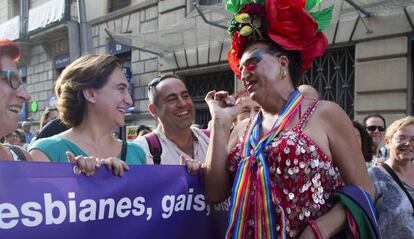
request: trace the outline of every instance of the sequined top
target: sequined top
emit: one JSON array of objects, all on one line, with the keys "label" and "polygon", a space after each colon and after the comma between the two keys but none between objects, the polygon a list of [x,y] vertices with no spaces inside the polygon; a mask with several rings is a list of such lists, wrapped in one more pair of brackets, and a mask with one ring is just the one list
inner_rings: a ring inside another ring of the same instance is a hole
[{"label": "sequined top", "polygon": [[[297,238],[307,225],[308,220],[317,218],[329,210],[332,206],[329,200],[332,193],[338,188],[344,185],[344,183],[337,168],[332,161],[303,131],[304,126],[316,107],[318,102],[315,102],[305,113],[294,128],[282,133],[272,141],[271,145],[266,146],[264,152],[269,169],[271,177],[272,192],[274,197],[273,201],[283,208],[287,219],[286,224],[287,238]],[[234,179],[239,162],[241,159],[241,150],[242,142],[240,141],[235,147],[230,154],[227,163],[227,168]],[[247,234],[246,238],[254,238],[254,206],[250,206]],[[280,234],[281,216],[281,210],[275,206],[277,230]],[[254,204],[255,187],[253,187],[250,203]],[[253,176],[253,183],[256,183],[256,178]]]}]

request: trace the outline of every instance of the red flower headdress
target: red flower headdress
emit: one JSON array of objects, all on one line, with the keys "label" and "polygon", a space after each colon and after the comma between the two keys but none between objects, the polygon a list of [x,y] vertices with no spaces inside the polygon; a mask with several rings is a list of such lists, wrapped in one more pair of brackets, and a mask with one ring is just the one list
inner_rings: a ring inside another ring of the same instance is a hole
[{"label": "red flower headdress", "polygon": [[270,39],[286,50],[293,50],[300,51],[303,63],[302,70],[304,71],[310,68],[313,58],[323,55],[328,42],[322,31],[328,27],[332,18],[333,6],[314,12],[311,11],[319,4],[321,0],[227,0],[226,5],[227,9],[236,15],[232,20],[228,29],[232,37],[232,47],[228,53],[228,61],[231,69],[240,77],[239,62],[248,42],[264,39]]}]

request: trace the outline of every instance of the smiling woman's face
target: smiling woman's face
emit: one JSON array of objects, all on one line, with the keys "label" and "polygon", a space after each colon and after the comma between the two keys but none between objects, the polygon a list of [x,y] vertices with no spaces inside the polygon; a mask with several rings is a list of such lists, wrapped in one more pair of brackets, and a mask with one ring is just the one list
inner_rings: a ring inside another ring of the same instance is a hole
[{"label": "smiling woman's face", "polygon": [[390,152],[390,157],[392,160],[409,161],[414,158],[414,125],[410,124],[402,128],[395,132],[392,138],[387,140],[387,144],[389,148]]},{"label": "smiling woman's face", "polygon": [[[18,89],[14,89],[10,86],[6,76],[0,75],[0,90],[2,97],[0,97],[0,122],[1,126],[0,132],[0,136],[4,136],[14,131],[17,127],[19,117],[18,115],[24,102],[30,99],[30,97],[25,89],[21,85]],[[16,65],[10,57],[6,56],[2,56],[0,59],[0,66],[2,71],[12,71],[17,73],[17,69]]]}]

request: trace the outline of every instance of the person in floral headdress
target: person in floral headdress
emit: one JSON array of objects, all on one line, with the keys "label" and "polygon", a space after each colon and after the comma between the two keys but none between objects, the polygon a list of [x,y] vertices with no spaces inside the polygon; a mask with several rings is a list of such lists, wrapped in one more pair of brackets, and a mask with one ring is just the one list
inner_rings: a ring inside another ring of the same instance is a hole
[{"label": "person in floral headdress", "polygon": [[228,54],[229,63],[234,72],[240,77],[251,98],[261,106],[261,110],[257,116],[240,122],[230,134],[231,123],[240,109],[240,104],[226,92],[210,91],[206,97],[212,118],[211,138],[206,160],[204,176],[206,198],[212,202],[220,202],[231,194],[231,205],[226,238],[313,238],[326,238],[348,236],[352,238],[380,238],[370,197],[374,195],[374,189],[367,172],[350,119],[338,105],[332,102],[305,98],[296,88],[302,72],[310,68],[313,58],[322,55],[327,44],[327,39],[321,31],[329,25],[333,7],[317,11],[312,11],[320,1],[316,0],[257,0],[252,2],[245,0],[227,0],[227,9],[236,14],[230,25],[229,30],[233,38],[232,47]]}]

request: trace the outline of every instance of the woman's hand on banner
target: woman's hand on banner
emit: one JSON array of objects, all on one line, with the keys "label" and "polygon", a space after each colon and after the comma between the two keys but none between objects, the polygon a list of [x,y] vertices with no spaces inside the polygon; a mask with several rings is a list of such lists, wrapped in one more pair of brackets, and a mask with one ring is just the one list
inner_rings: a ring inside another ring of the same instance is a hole
[{"label": "woman's hand on banner", "polygon": [[76,164],[78,168],[77,171],[79,171],[87,176],[91,176],[94,175],[95,171],[103,165],[107,166],[107,169],[112,171],[115,176],[123,176],[124,171],[130,170],[126,163],[119,159],[114,157],[110,157],[105,159],[100,159],[96,157],[90,156],[76,156],[71,152],[67,151],[66,154],[67,157],[70,162]]},{"label": "woman's hand on banner", "polygon": [[81,173],[85,174],[87,176],[91,176],[95,173],[96,169],[100,167],[100,161],[98,158],[94,157],[84,156],[81,155],[75,156],[72,152],[68,151],[66,153],[67,159],[68,157],[69,162],[76,164]]},{"label": "woman's hand on banner", "polygon": [[129,168],[127,164],[123,161],[119,159],[114,157],[109,157],[111,158],[101,159],[100,163],[106,166],[108,170],[112,170],[112,171],[115,176],[123,176],[124,172],[129,170]]}]

